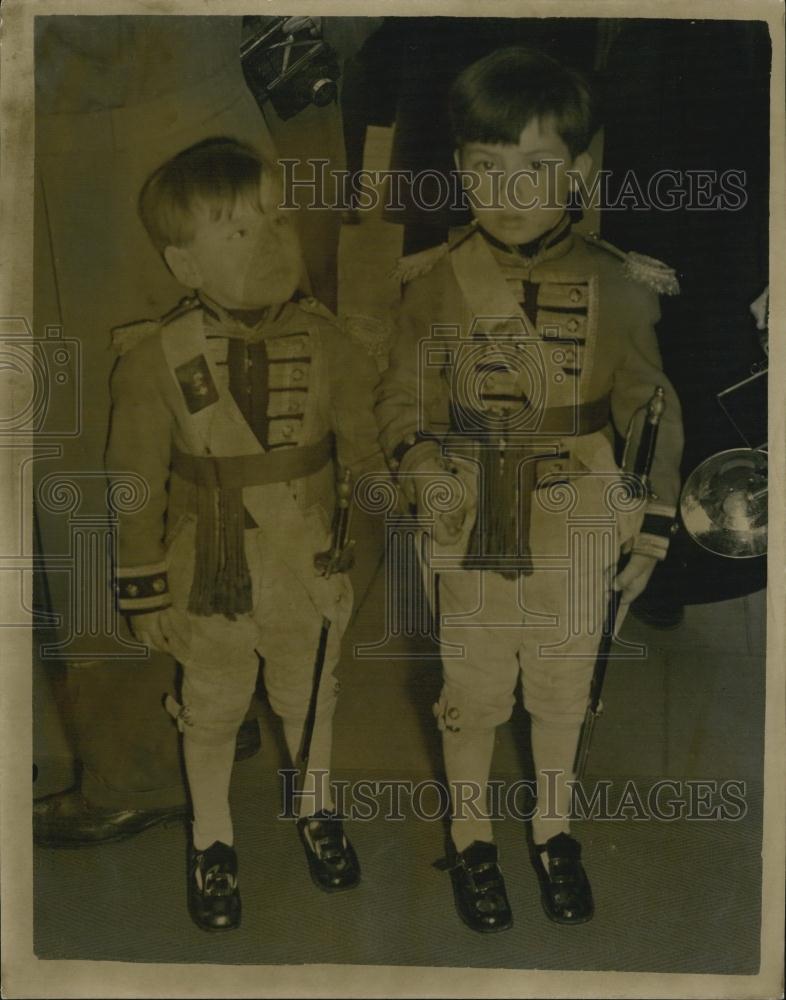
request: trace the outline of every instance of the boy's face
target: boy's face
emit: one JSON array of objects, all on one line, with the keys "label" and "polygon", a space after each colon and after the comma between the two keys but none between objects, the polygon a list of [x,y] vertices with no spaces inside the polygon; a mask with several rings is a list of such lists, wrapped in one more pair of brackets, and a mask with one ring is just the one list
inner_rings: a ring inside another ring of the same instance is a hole
[{"label": "boy's face", "polygon": [[239,200],[232,211],[214,220],[206,208],[195,210],[195,234],[185,247],[167,247],[165,257],[176,278],[188,287],[198,289],[227,309],[256,309],[287,301],[297,288],[302,266],[299,244],[290,214],[278,209],[280,189],[276,181],[263,172],[260,193],[261,211],[252,203]]},{"label": "boy's face", "polygon": [[[553,118],[532,119],[522,131],[517,144],[503,143],[468,143],[455,154],[458,168],[473,174],[474,193],[469,196],[473,214],[486,231],[502,242],[508,244],[526,243],[536,239],[555,225],[563,215],[570,188],[570,180],[566,173],[569,168],[583,173],[589,168],[590,158],[585,152],[573,159],[564,141],[554,127]],[[559,161],[549,165],[544,161]]]}]

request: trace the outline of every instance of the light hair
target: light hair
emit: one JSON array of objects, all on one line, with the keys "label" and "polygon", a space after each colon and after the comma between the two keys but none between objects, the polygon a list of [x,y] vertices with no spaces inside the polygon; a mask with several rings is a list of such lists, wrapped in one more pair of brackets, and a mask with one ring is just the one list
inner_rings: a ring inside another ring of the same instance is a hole
[{"label": "light hair", "polygon": [[231,214],[238,202],[246,201],[262,211],[260,200],[260,182],[264,171],[274,169],[253,148],[232,138],[217,137],[205,140],[182,151],[155,170],[142,187],[138,202],[138,209],[141,220],[152,242],[162,254],[168,246],[185,247],[195,234],[199,214],[206,211],[213,221]]}]

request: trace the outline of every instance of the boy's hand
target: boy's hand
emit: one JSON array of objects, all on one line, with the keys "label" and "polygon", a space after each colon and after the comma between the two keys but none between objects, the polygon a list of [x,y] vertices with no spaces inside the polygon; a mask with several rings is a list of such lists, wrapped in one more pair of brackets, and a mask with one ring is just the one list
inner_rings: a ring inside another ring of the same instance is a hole
[{"label": "boy's hand", "polygon": [[173,606],[162,610],[135,615],[130,620],[131,630],[136,638],[150,647],[172,655],[177,655],[177,651],[187,650],[190,640],[190,624],[187,616]]},{"label": "boy's hand", "polygon": [[612,585],[614,590],[622,591],[620,600],[622,604],[629,604],[639,596],[645,589],[658,561],[655,557],[637,553],[633,553],[624,569],[614,578]]},{"label": "boy's hand", "polygon": [[[476,488],[474,475],[459,464],[440,457],[428,459],[419,465],[414,476],[417,508],[419,514],[432,514],[434,518],[433,534],[437,544],[449,546],[459,539],[468,518],[474,510],[476,503]],[[428,493],[433,489],[438,491],[435,499],[439,499],[439,506],[454,507],[448,512],[442,513],[435,510],[433,503],[429,503]],[[445,498],[445,489],[450,491],[451,497]]]}]

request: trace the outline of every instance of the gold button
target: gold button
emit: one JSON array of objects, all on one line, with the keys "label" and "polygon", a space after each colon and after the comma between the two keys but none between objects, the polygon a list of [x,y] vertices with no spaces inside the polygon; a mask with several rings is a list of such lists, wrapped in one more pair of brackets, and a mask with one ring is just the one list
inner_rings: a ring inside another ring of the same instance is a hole
[{"label": "gold button", "polygon": [[286,425],[282,427],[282,433],[284,437],[291,437],[293,432],[293,427],[290,425]]},{"label": "gold button", "polygon": [[572,333],[577,331],[579,327],[579,322],[576,318],[572,318],[567,322],[566,326],[568,331]]},{"label": "gold button", "polygon": [[158,577],[153,581],[152,586],[153,590],[157,593],[162,593],[166,588],[166,582],[162,577]]},{"label": "gold button", "polygon": [[581,290],[575,287],[570,289],[569,294],[569,301],[576,303],[581,301],[582,295]]},{"label": "gold button", "polygon": [[136,597],[139,592],[139,587],[135,584],[129,584],[127,587],[127,594],[131,597]]},{"label": "gold button", "polygon": [[451,707],[447,712],[448,718],[453,719],[457,719],[460,714],[459,710],[455,707]]},{"label": "gold button", "polygon": [[292,373],[292,379],[297,382],[302,380],[304,375],[303,369],[299,368],[295,368]]}]

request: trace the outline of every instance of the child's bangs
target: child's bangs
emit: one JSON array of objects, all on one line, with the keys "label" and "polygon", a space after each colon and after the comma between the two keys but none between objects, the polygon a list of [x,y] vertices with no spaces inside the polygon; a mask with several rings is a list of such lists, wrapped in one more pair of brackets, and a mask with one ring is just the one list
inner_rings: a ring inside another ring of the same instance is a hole
[{"label": "child's bangs", "polygon": [[482,94],[477,96],[467,109],[460,130],[459,138],[462,143],[479,142],[494,144],[517,144],[522,131],[537,114],[537,109],[531,101],[512,102],[509,97],[504,103],[496,100],[493,94]]},{"label": "child's bangs", "polygon": [[205,140],[179,154],[159,168],[148,180],[141,191],[138,205],[141,219],[156,247],[162,252],[170,245],[183,246],[194,238],[200,221],[206,218],[212,222],[231,217],[239,206],[248,206],[257,211],[263,211],[261,185],[263,171],[270,169],[254,149],[232,139],[219,137]]},{"label": "child's bangs", "polygon": [[491,144],[518,144],[522,132],[533,120],[553,122],[554,128],[574,156],[587,147],[595,113],[592,95],[586,83],[579,74],[556,63],[550,57],[523,49],[499,50],[465,70],[454,83],[451,94],[450,112],[455,141],[459,146],[472,142],[483,142]]},{"label": "child's bangs", "polygon": [[239,206],[249,207],[257,211],[263,211],[260,196],[260,164],[251,161],[249,170],[237,171],[225,171],[210,177],[200,177],[189,191],[183,191],[182,205],[191,217],[203,213],[207,214],[211,221],[218,221],[231,217]]},{"label": "child's bangs", "polygon": [[526,98],[512,99],[508,93],[505,99],[498,99],[494,93],[477,95],[467,108],[457,135],[459,143],[479,142],[491,144],[518,144],[522,132],[534,121],[538,121],[542,128],[545,122],[551,122],[557,133],[571,150],[581,143],[584,115],[572,95],[547,94],[535,101]]}]

